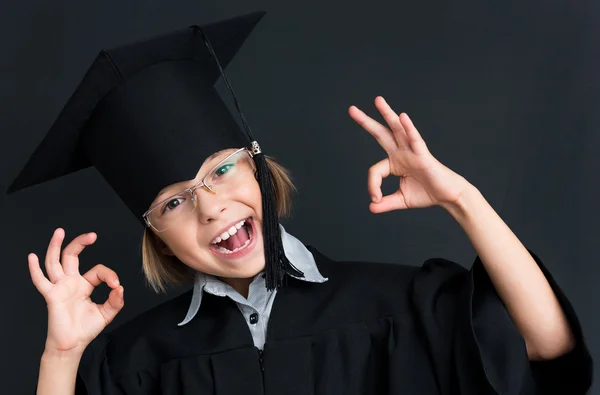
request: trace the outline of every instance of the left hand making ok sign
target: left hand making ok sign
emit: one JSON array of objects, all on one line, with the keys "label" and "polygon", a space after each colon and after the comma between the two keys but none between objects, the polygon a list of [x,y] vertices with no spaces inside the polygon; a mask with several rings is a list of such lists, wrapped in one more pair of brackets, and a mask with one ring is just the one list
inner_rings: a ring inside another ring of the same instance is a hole
[{"label": "left hand making ok sign", "polygon": [[[376,106],[388,124],[389,128],[376,121],[354,106],[349,107],[349,115],[375,138],[387,153],[389,157],[377,163],[369,169],[368,182],[368,190],[372,200],[370,210],[374,213],[380,213],[400,209],[429,207],[435,205],[451,205],[457,203],[462,193],[470,185],[465,178],[451,170],[432,156],[421,136],[406,113],[396,114],[382,97],[378,96],[375,100]],[[399,188],[396,192],[382,197],[381,185],[383,179],[391,174],[401,177]]]}]

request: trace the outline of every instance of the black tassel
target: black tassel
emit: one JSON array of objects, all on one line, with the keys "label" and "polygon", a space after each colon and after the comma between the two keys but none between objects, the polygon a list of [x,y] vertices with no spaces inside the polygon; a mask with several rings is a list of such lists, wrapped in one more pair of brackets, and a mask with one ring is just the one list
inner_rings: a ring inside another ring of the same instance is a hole
[{"label": "black tassel", "polygon": [[263,232],[265,259],[265,268],[266,286],[269,291],[286,285],[287,274],[298,277],[302,277],[305,275],[291,263],[286,256],[283,248],[276,205],[274,187],[271,174],[266,159],[262,153],[254,155],[254,161],[257,167],[258,179],[262,195],[262,210]]},{"label": "black tassel", "polygon": [[232,96],[254,154],[253,158],[256,165],[258,178],[262,196],[262,212],[266,286],[269,291],[285,286],[287,278],[286,274],[298,277],[304,277],[303,273],[294,266],[288,259],[283,248],[280,230],[272,176],[266,160],[253,136],[245,118],[235,94],[209,40],[200,27],[194,26],[193,28],[200,33],[206,46],[217,64],[226,86]]}]

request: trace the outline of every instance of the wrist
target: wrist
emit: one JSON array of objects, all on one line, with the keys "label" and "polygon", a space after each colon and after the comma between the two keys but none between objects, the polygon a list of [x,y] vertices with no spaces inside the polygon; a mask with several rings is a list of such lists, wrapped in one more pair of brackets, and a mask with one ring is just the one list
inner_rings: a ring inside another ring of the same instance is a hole
[{"label": "wrist", "polygon": [[460,195],[458,199],[454,202],[450,203],[445,203],[441,205],[451,216],[457,220],[464,219],[468,214],[477,204],[483,197],[479,190],[472,184],[468,184],[468,185]]},{"label": "wrist", "polygon": [[42,362],[63,363],[68,363],[79,362],[83,354],[83,350],[74,349],[70,350],[59,350],[48,348],[46,348],[42,355]]}]

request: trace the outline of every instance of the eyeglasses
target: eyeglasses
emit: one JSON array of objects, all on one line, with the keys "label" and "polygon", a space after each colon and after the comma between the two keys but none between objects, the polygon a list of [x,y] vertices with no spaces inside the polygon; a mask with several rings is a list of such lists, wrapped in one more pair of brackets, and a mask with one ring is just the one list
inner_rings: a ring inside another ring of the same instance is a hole
[{"label": "eyeglasses", "polygon": [[238,184],[249,174],[253,174],[256,170],[252,157],[252,153],[246,148],[240,148],[226,157],[216,165],[195,185],[165,199],[154,205],[142,215],[146,224],[158,232],[163,232],[179,224],[198,208],[197,196],[195,192],[200,187],[212,194],[226,193],[235,189]]}]

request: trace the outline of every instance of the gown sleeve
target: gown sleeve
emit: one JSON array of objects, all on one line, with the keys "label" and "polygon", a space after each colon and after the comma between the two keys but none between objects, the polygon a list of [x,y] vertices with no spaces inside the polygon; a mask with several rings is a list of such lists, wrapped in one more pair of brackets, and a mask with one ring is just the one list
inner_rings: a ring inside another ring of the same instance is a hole
[{"label": "gown sleeve", "polygon": [[571,304],[538,256],[528,250],[546,277],[563,309],[576,339],[576,345],[573,350],[553,360],[532,361],[528,359],[524,340],[514,325],[495,289],[479,257],[468,271],[456,263],[440,258],[428,259],[415,276],[411,294],[413,308],[428,349],[438,384],[440,394],[485,395],[566,394],[574,395],[585,394],[592,384],[592,360],[584,339],[578,318]]},{"label": "gown sleeve", "polygon": [[107,357],[107,350],[110,342],[110,338],[108,334],[102,333],[88,345],[83,355],[79,365],[76,382],[75,395],[122,395],[124,394],[116,389]]}]

